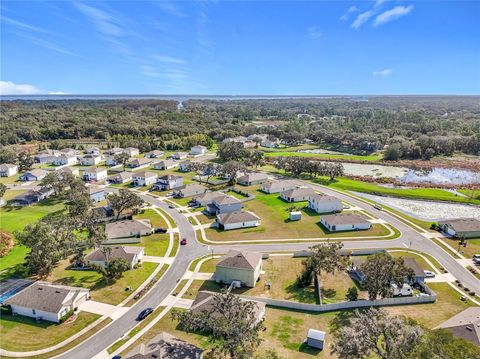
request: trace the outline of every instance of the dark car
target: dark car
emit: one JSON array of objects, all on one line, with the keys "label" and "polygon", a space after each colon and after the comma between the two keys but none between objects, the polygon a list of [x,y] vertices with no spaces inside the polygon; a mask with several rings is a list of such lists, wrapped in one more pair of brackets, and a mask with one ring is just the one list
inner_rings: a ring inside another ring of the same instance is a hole
[{"label": "dark car", "polygon": [[172,204],[171,203],[168,207],[168,208],[173,209],[175,209],[175,206]]},{"label": "dark car", "polygon": [[123,358],[119,355],[116,355],[111,358],[113,359],[119,359]]},{"label": "dark car", "polygon": [[140,313],[137,318],[138,320],[142,320],[144,319],[154,311],[153,308],[147,308],[145,309],[141,312]]},{"label": "dark car", "polygon": [[187,239],[185,238],[183,238],[180,242],[181,245],[186,245],[187,243]]},{"label": "dark car", "polygon": [[168,229],[159,227],[154,229],[154,233],[165,233],[168,231],[166,230]]}]

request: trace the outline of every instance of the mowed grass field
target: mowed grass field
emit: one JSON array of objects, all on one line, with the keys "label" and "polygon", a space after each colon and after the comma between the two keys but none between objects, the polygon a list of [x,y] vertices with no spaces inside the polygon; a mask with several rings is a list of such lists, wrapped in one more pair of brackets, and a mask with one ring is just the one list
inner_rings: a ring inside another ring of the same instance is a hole
[{"label": "mowed grass field", "polygon": [[[208,239],[217,241],[244,240],[285,239],[308,238],[328,238],[363,237],[383,236],[388,235],[389,231],[386,227],[375,223],[370,230],[339,232],[330,232],[319,223],[321,215],[307,208],[308,202],[306,201],[294,203],[289,203],[281,199],[278,194],[266,194],[256,189],[256,186],[243,189],[254,194],[256,198],[252,200],[245,202],[245,210],[251,211],[261,218],[261,225],[258,227],[247,228],[225,231],[214,228],[209,228],[205,230]],[[302,212],[302,219],[299,221],[289,221],[289,209],[293,208],[297,209]]]}]

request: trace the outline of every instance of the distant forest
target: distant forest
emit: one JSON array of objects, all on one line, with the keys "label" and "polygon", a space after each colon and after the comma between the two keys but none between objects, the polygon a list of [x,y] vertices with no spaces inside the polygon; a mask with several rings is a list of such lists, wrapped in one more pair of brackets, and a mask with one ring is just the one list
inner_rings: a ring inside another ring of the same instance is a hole
[{"label": "distant forest", "polygon": [[357,98],[338,97],[318,99],[198,100],[185,101],[183,111],[178,110],[176,101],[160,100],[119,100],[3,101],[0,105],[0,144],[5,146],[30,142],[90,138],[112,140],[119,138],[150,142],[155,141],[167,142],[198,134],[206,135],[218,142],[224,138],[257,133],[267,133],[293,145],[308,138],[321,145],[357,154],[367,154],[388,146],[385,159],[410,158],[429,158],[436,155],[450,156],[456,151],[476,155],[480,154],[480,97],[442,96],[392,96],[388,97],[369,97],[367,101]]}]

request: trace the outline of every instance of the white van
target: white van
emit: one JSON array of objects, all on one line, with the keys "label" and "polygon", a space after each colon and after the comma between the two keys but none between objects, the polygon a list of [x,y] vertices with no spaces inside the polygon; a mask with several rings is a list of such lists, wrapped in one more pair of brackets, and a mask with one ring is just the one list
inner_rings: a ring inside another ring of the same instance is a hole
[{"label": "white van", "polygon": [[398,288],[398,286],[394,283],[391,284],[393,292],[393,296],[411,296],[413,295],[413,291],[412,287],[408,284],[403,284],[402,288]]}]

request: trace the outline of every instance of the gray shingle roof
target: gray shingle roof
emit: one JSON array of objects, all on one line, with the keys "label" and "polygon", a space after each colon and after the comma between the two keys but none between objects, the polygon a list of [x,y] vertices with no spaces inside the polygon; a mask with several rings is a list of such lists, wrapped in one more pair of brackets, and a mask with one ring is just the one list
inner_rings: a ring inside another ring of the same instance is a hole
[{"label": "gray shingle roof", "polygon": [[229,250],[226,255],[223,256],[217,264],[217,266],[233,268],[246,269],[254,270],[262,259],[262,254],[257,252],[249,252],[245,251]]},{"label": "gray shingle roof", "polygon": [[314,190],[310,188],[295,188],[283,192],[282,195],[289,198],[293,198],[302,197],[315,194]]},{"label": "gray shingle roof", "polygon": [[146,219],[141,220],[126,220],[109,223],[106,223],[105,227],[105,231],[108,237],[115,236],[129,232],[138,232],[151,229],[151,225],[150,220]]},{"label": "gray shingle roof", "polygon": [[214,202],[219,205],[227,204],[231,204],[240,203],[240,202],[237,198],[227,195],[224,194],[223,196],[220,196],[214,199]]},{"label": "gray shingle roof", "polygon": [[439,224],[446,224],[453,228],[456,232],[473,232],[480,231],[480,219],[472,218],[461,218],[457,219],[447,220],[439,222]]},{"label": "gray shingle roof", "polygon": [[[128,246],[117,246],[113,247],[110,247],[111,251],[109,255],[110,260],[118,258],[122,258],[126,260],[131,263],[135,256],[142,252],[144,249],[144,247]],[[107,259],[105,253],[101,248],[97,248],[85,256],[85,261],[106,261]]]},{"label": "gray shingle roof", "polygon": [[220,223],[224,225],[226,224],[239,223],[248,222],[253,221],[260,220],[260,218],[254,214],[250,212],[242,212],[239,211],[235,212],[225,213],[217,215],[217,217]]},{"label": "gray shingle roof", "polygon": [[324,215],[320,217],[330,225],[356,224],[363,223],[370,223],[366,218],[360,215],[352,213],[348,213],[350,214],[340,214]]},{"label": "gray shingle roof", "polygon": [[201,358],[203,350],[195,346],[165,332],[162,332],[156,336],[146,344],[141,344],[136,347],[126,355],[126,359],[183,359],[197,359]]},{"label": "gray shingle roof", "polygon": [[440,328],[445,328],[451,330],[454,335],[461,337],[477,345],[480,345],[480,307],[475,306],[466,309],[442,323],[435,329]]}]

